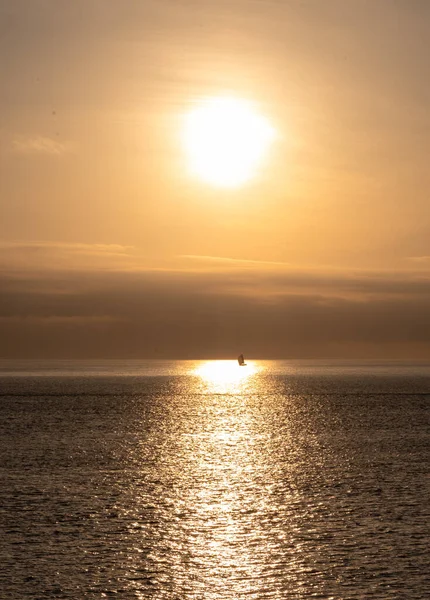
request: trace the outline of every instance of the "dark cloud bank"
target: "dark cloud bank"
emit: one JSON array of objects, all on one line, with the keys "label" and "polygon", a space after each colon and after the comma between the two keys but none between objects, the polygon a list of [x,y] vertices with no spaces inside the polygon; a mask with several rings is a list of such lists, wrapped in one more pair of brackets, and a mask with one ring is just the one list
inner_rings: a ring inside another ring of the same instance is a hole
[{"label": "dark cloud bank", "polygon": [[430,279],[417,275],[376,275],[344,276],[337,274],[302,274],[298,273],[237,271],[208,273],[175,271],[117,272],[68,272],[35,275],[2,273],[0,284],[0,357],[10,358],[234,358],[240,350],[255,358],[349,357],[406,358],[430,358]]}]

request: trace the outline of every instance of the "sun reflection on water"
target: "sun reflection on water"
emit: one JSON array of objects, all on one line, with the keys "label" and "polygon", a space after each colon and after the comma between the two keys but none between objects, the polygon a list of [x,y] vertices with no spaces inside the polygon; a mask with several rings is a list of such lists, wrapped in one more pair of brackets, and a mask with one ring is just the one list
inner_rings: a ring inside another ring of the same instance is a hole
[{"label": "sun reflection on water", "polygon": [[[241,368],[235,360],[197,362],[186,366],[188,378],[178,377],[175,382],[178,392],[167,403],[164,397],[154,407],[156,417],[151,433],[151,445],[145,437],[140,446],[146,459],[143,463],[141,479],[146,483],[137,489],[140,502],[139,515],[145,519],[142,536],[143,560],[139,557],[134,566],[136,581],[143,582],[148,597],[219,600],[230,598],[254,600],[286,597],[278,586],[280,569],[297,568],[290,556],[286,563],[284,546],[289,530],[285,523],[284,507],[294,503],[294,493],[284,482],[285,472],[277,460],[280,450],[277,437],[273,435],[274,399],[267,386],[267,366],[263,363],[251,361]],[[284,427],[280,448],[290,447],[288,433]]]},{"label": "sun reflection on water", "polygon": [[248,362],[245,366],[239,366],[236,361],[218,360],[201,363],[195,368],[194,374],[200,377],[204,384],[206,384],[212,393],[239,393],[245,391],[251,377],[255,375],[259,371],[261,367],[252,361]]}]

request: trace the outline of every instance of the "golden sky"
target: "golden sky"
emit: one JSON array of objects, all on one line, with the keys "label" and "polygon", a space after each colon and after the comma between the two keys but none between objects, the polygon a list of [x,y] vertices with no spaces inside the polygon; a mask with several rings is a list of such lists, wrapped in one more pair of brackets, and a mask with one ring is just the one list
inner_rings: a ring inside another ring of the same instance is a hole
[{"label": "golden sky", "polygon": [[[3,291],[0,309],[0,356],[111,356],[228,357],[241,351],[256,357],[333,356],[430,357],[430,215],[428,194],[430,179],[430,4],[423,0],[227,0],[0,0],[0,274]],[[242,99],[272,126],[276,135],[256,176],[235,188],[221,188],[191,174],[182,138],[184,117],[208,100],[222,96]]]}]

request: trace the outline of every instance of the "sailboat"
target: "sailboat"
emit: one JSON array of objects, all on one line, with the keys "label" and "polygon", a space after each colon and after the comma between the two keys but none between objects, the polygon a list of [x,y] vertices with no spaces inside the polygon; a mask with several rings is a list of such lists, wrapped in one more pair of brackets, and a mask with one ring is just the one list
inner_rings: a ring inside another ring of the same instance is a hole
[{"label": "sailboat", "polygon": [[240,354],[238,358],[238,362],[239,366],[247,366],[245,362],[243,354]]}]

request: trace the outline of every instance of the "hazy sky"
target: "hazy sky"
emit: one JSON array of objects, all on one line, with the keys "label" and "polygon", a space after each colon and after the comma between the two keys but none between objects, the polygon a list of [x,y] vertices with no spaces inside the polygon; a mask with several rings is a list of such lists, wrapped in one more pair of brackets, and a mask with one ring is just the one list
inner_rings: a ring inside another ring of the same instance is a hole
[{"label": "hazy sky", "polygon": [[[256,357],[430,357],[430,1],[421,0],[0,0],[0,356],[9,357],[234,357],[240,352]],[[228,94],[251,101],[278,132],[260,175],[240,188],[220,189],[191,176],[180,140],[183,117],[204,99]]]}]

